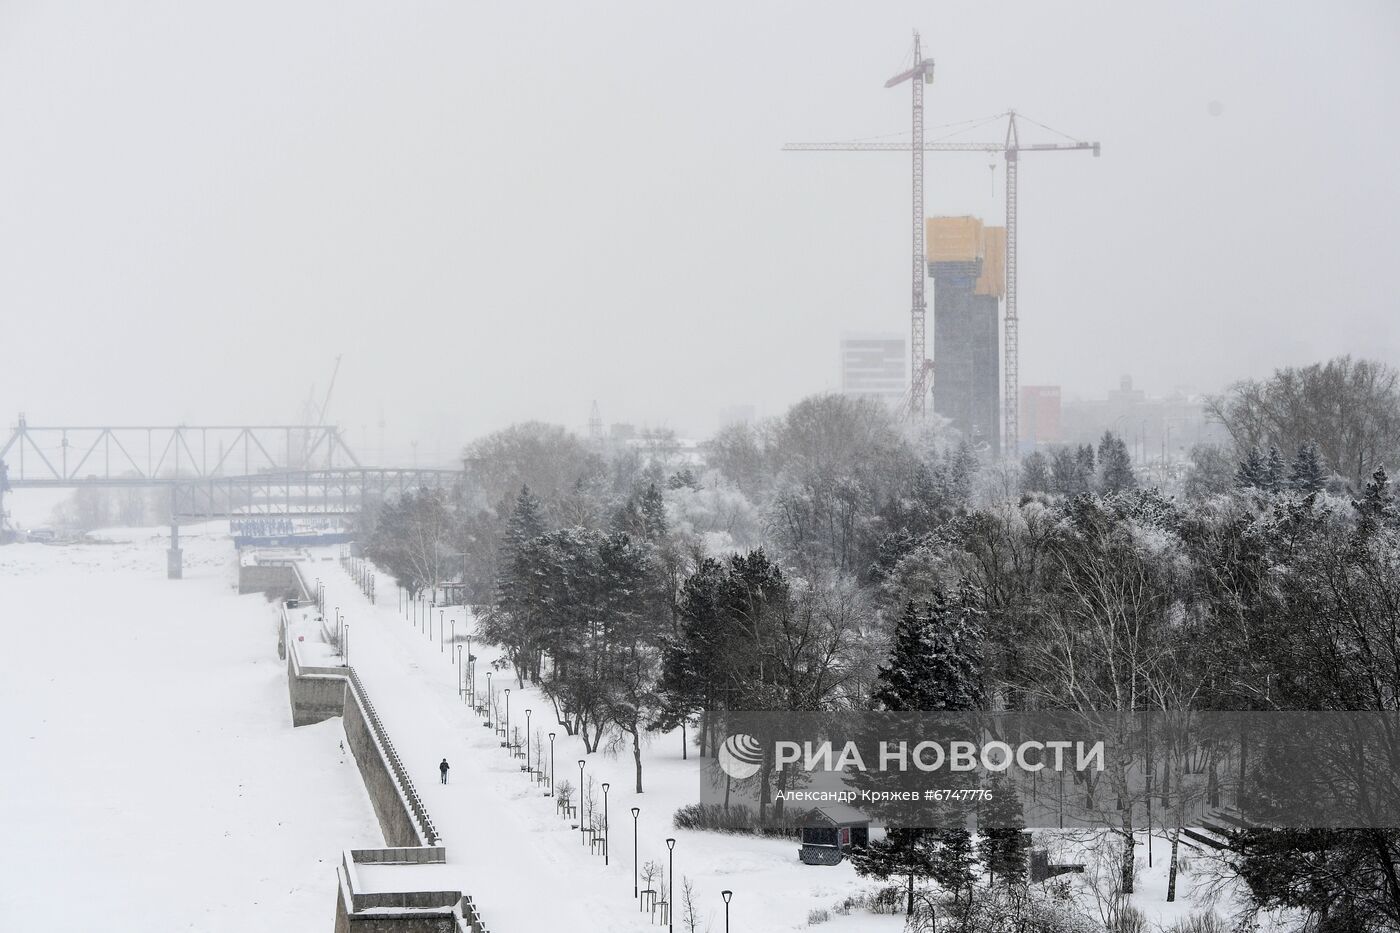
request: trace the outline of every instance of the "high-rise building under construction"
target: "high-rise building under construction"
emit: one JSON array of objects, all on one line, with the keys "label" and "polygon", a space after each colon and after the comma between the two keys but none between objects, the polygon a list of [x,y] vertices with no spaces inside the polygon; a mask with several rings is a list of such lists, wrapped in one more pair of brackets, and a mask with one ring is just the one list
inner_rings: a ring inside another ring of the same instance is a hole
[{"label": "high-rise building under construction", "polygon": [[952,421],[952,425],[976,446],[988,448],[994,456],[1000,454],[1000,383],[998,310],[1005,288],[1005,228],[984,226],[977,217],[933,217],[927,220],[926,250],[929,274],[935,281],[933,308],[933,410]]}]

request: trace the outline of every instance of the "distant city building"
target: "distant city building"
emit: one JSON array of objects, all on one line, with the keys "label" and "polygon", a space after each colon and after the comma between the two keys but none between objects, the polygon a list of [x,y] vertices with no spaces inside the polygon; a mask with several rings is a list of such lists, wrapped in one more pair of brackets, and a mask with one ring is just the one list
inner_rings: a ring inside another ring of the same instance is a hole
[{"label": "distant city building", "polygon": [[1118,387],[1107,392],[1106,398],[1066,401],[1062,403],[1060,442],[1070,444],[1097,444],[1106,430],[1123,438],[1137,463],[1162,460],[1172,461],[1182,459],[1193,445],[1200,443],[1226,444],[1228,437],[1223,426],[1209,418],[1204,410],[1203,397],[1178,389],[1170,396],[1158,398],[1149,397],[1145,391],[1135,388],[1131,377],[1125,375],[1120,379]]},{"label": "distant city building", "polygon": [[1061,439],[1061,390],[1059,386],[1036,386],[1028,385],[1021,387],[1019,415],[1019,433],[1022,447],[1029,450],[1042,445],[1059,443]]},{"label": "distant city building", "polygon": [[841,393],[847,395],[876,398],[895,409],[902,403],[907,392],[906,342],[902,336],[890,334],[844,334],[840,341]]},{"label": "distant city building", "polygon": [[1107,402],[1111,405],[1122,406],[1130,406],[1144,403],[1146,399],[1145,391],[1134,388],[1131,375],[1124,375],[1120,377],[1118,390],[1109,390]]}]

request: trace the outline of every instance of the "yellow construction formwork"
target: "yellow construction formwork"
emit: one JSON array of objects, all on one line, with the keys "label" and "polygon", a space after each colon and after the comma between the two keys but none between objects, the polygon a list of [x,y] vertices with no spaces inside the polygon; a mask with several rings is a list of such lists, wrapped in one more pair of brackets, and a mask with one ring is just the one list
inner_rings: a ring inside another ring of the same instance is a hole
[{"label": "yellow construction formwork", "polygon": [[1004,227],[989,227],[983,228],[983,261],[981,273],[974,287],[974,293],[978,295],[992,295],[999,299],[1004,298],[1005,288],[1006,231]]},{"label": "yellow construction formwork", "polygon": [[974,262],[983,256],[983,227],[980,219],[970,216],[954,217],[932,217],[926,219],[926,254],[928,263],[959,262]]}]

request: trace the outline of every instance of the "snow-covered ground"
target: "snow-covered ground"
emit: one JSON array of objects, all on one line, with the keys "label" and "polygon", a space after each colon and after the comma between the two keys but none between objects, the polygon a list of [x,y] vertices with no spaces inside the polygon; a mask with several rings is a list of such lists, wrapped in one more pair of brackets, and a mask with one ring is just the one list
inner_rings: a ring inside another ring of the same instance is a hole
[{"label": "snow-covered ground", "polygon": [[59,547],[29,544],[0,547],[0,908],[0,930],[220,931],[329,929],[337,890],[334,867],[346,847],[382,845],[382,837],[353,760],[339,748],[343,735],[339,719],[295,730],[291,725],[284,665],[276,657],[276,613],[261,595],[236,596],[233,550],[224,525],[182,529],[186,580],[166,580],[164,532],[137,529],[109,532],[109,543]]},{"label": "snow-covered ground", "polygon": [[[692,881],[702,929],[723,930],[722,889],[734,891],[730,914],[733,930],[807,930],[811,911],[832,912],[817,928],[834,933],[849,930],[892,931],[903,929],[903,916],[838,915],[831,909],[849,895],[877,886],[846,863],[833,867],[805,866],[797,860],[797,841],[675,830],[671,816],[679,806],[699,800],[699,770],[694,755],[683,761],[679,732],[657,737],[644,750],[644,793],[636,794],[630,748],[586,755],[581,740],[564,735],[553,717],[551,703],[532,687],[522,688],[508,672],[495,671],[495,690],[510,687],[511,727],[525,729],[525,709],[532,709],[531,729],[540,738],[554,730],[557,779],[579,784],[578,759],[585,759],[585,779],[610,782],[611,865],[605,868],[541,793],[457,695],[457,667],[449,644],[453,628],[462,641],[469,627],[460,607],[432,611],[431,634],[401,613],[391,577],[379,574],[378,605],[372,606],[334,560],[340,549],[323,549],[301,569],[308,580],[318,577],[327,585],[328,613],[337,606],[350,624],[350,660],[363,679],[402,756],[417,770],[413,776],[448,847],[449,864],[421,884],[436,889],[446,876],[477,900],[494,931],[553,930],[625,931],[655,929],[634,911],[631,807],[639,807],[639,861],[667,864],[666,837],[675,837],[675,879]],[[1167,840],[1155,837],[1153,865],[1146,866],[1146,835],[1141,835],[1138,893],[1132,900],[1154,925],[1166,925],[1203,908],[1190,895],[1196,881],[1186,872],[1178,878],[1178,901],[1166,903]],[[478,690],[485,696],[487,670],[502,652],[476,641]],[[444,756],[451,762],[451,783],[439,784],[435,765]],[[1068,876],[1087,911],[1094,905],[1079,876]],[[447,622],[448,647],[443,650],[439,617]],[[1104,877],[1117,866],[1106,864]]]},{"label": "snow-covered ground", "polygon": [[[497,671],[495,687],[511,687],[511,726],[525,727],[525,709],[532,709],[531,725],[542,736],[554,730],[556,778],[578,784],[578,759],[585,759],[585,776],[609,782],[610,864],[607,868],[520,767],[457,694],[457,663],[442,647],[435,610],[431,638],[398,613],[396,590],[381,574],[378,605],[371,606],[335,561],[323,559],[302,565],[303,576],[326,583],[328,613],[338,606],[350,625],[349,654],[397,748],[406,761],[447,846],[449,876],[477,901],[494,932],[584,930],[593,933],[654,930],[633,899],[632,806],[638,807],[638,861],[667,865],[666,837],[677,838],[674,857],[676,887],[691,880],[702,929],[723,930],[722,890],[732,890],[731,929],[776,931],[805,928],[810,909],[829,906],[866,886],[849,864],[814,868],[797,862],[797,842],[674,830],[670,819],[678,805],[697,800],[699,780],[695,759],[682,761],[679,733],[663,737],[646,750],[643,794],[635,794],[631,755],[585,754],[580,740],[562,734],[546,698]],[[901,930],[902,918],[864,916],[854,930]],[[476,643],[478,685],[484,695],[487,666],[500,652]],[[454,616],[459,636],[467,634],[461,607],[446,614],[449,637]],[[451,764],[450,784],[440,785],[436,765],[445,756]],[[842,930],[836,918],[822,929]]]},{"label": "snow-covered ground", "polygon": [[[260,596],[236,596],[234,555],[224,526],[183,530],[186,580],[166,581],[164,532],[138,529],[108,533],[109,542],[70,546],[16,545],[0,549],[0,816],[7,840],[0,855],[0,929],[89,929],[97,905],[104,928],[118,930],[316,929],[331,922],[340,850],[383,843],[353,760],[342,750],[340,721],[292,729],[283,664],[276,659],[276,611]],[[639,862],[667,863],[666,837],[676,837],[675,878],[692,882],[702,930],[724,930],[721,890],[734,891],[730,914],[733,930],[804,930],[813,911],[832,911],[819,930],[899,931],[902,917],[834,913],[842,899],[873,886],[846,865],[816,868],[798,863],[795,842],[674,830],[672,813],[698,796],[698,762],[682,759],[679,734],[658,737],[644,750],[644,793],[634,793],[630,752],[590,754],[557,727],[546,698],[497,671],[496,686],[511,686],[511,725],[523,728],[527,708],[538,736],[554,730],[557,777],[578,784],[578,759],[593,782],[610,782],[611,865],[605,866],[458,696],[456,660],[441,644],[436,614],[431,638],[398,613],[393,585],[381,575],[379,605],[371,606],[336,562],[337,549],[321,549],[302,567],[308,581],[319,576],[349,625],[348,650],[447,844],[448,865],[381,872],[391,888],[410,876],[420,889],[458,888],[474,896],[494,931],[637,931],[655,928],[633,900],[632,807],[637,806]],[[1165,844],[1159,837],[1153,869],[1142,871],[1136,904],[1158,922],[1186,914],[1188,901],[1165,906]],[[335,663],[307,623],[305,649],[316,663]],[[499,651],[476,643],[478,684]],[[450,784],[439,784],[436,765],[445,756],[452,764]],[[361,867],[361,880],[374,887],[379,869]],[[468,621],[456,609],[457,633],[465,637]]]}]

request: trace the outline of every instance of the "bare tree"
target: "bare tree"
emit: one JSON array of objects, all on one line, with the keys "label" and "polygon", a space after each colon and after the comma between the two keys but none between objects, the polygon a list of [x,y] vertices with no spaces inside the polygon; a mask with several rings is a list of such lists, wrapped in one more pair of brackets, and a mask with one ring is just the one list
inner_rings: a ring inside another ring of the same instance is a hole
[{"label": "bare tree", "polygon": [[1382,363],[1343,356],[1307,367],[1278,369],[1268,380],[1238,382],[1223,394],[1207,400],[1207,412],[1226,427],[1240,455],[1274,446],[1289,456],[1305,443],[1315,443],[1327,464],[1348,479],[1359,490],[1376,467],[1395,463],[1400,453],[1400,372]]},{"label": "bare tree", "polygon": [[382,506],[368,549],[371,559],[394,575],[400,584],[414,592],[426,589],[436,590],[440,584],[454,577],[460,568],[458,553],[453,548],[455,531],[453,515],[448,505],[447,496],[442,490],[425,488],[406,493],[399,499]]},{"label": "bare tree", "polygon": [[701,921],[696,900],[694,885],[688,877],[683,876],[680,903],[680,917],[682,925],[686,933],[696,933],[700,928]]}]

